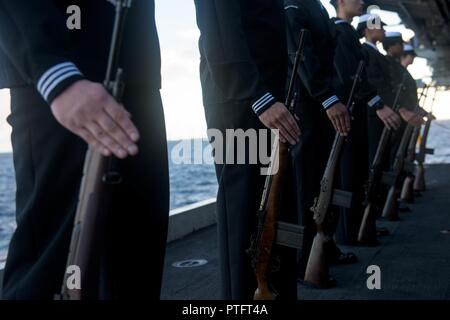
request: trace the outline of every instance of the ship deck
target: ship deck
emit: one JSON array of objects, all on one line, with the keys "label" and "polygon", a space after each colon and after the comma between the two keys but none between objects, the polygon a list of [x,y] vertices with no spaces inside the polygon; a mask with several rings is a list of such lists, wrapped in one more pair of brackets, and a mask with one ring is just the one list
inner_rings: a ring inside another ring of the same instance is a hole
[{"label": "ship deck", "polygon": [[[386,227],[391,231],[391,235],[380,238],[380,246],[374,248],[360,247],[341,247],[345,251],[351,251],[357,254],[359,262],[352,265],[333,267],[330,272],[337,280],[338,284],[336,288],[323,290],[313,289],[298,285],[298,295],[300,299],[311,300],[326,299],[330,300],[353,299],[363,300],[380,299],[384,300],[399,299],[450,299],[450,234],[441,233],[442,230],[450,229],[450,165],[431,165],[426,168],[428,190],[411,205],[412,212],[401,214],[401,221],[395,222],[382,221],[378,224]],[[213,226],[197,232],[183,239],[172,242],[168,246],[162,294],[162,299],[187,299],[200,300],[220,299],[216,228]],[[367,290],[366,280],[369,276],[366,272],[368,265],[378,265],[381,270],[381,290]],[[175,262],[187,259],[204,259],[208,261],[206,265],[190,268],[178,268],[171,266]]]}]

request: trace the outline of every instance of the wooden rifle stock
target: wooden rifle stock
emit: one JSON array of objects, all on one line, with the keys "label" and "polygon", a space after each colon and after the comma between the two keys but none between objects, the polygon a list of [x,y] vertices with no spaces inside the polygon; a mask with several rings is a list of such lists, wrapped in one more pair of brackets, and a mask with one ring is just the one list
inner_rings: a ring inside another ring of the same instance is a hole
[{"label": "wooden rifle stock", "polygon": [[394,177],[393,182],[389,190],[387,198],[383,209],[382,216],[387,219],[393,221],[399,220],[397,207],[396,206],[399,193],[399,180],[404,168],[405,156],[406,149],[409,143],[413,129],[413,126],[407,125],[404,133],[403,133],[401,141],[396,153],[394,161],[393,168],[392,172]]},{"label": "wooden rifle stock", "polygon": [[[104,157],[89,147],[86,155],[78,202],[65,274],[62,286],[61,294],[55,296],[55,299],[72,300],[97,299],[98,295],[100,270],[99,269],[101,249],[104,239],[104,227],[107,215],[107,210],[110,199],[110,193],[113,186],[122,182],[122,177],[116,170],[116,159],[112,157]],[[104,86],[115,99],[120,102],[122,98],[124,88],[122,71],[118,66],[118,62],[122,41],[126,15],[131,5],[132,0],[107,0],[115,5],[116,10],[114,26]],[[81,288],[69,284],[70,274],[74,267],[80,271]]]},{"label": "wooden rifle stock", "polygon": [[[328,278],[328,263],[326,257],[328,252],[327,248],[332,240],[329,231],[329,224],[331,219],[329,209],[332,203],[334,191],[334,181],[339,160],[346,138],[338,133],[335,137],[325,171],[322,179],[320,192],[311,209],[313,211],[317,232],[313,242],[305,273],[304,281],[317,287],[324,288],[327,286]],[[354,104],[353,100],[357,85],[361,78],[365,63],[361,61],[356,72],[347,104],[347,110],[351,112]]]},{"label": "wooden rifle stock", "polygon": [[[269,170],[265,183],[259,210],[257,214],[258,222],[256,234],[252,236],[251,245],[247,252],[252,258],[252,265],[255,273],[257,284],[257,288],[254,294],[254,300],[275,300],[278,294],[276,290],[271,283],[270,279],[270,275],[273,265],[273,249],[277,234],[277,224],[279,215],[282,208],[282,197],[286,182],[286,174],[290,161],[289,149],[287,145],[282,143],[277,139],[272,148],[271,158]],[[296,98],[294,92],[298,69],[303,56],[303,50],[305,38],[307,30],[301,30],[299,40],[299,44],[295,56],[292,72],[285,104],[293,114]]]},{"label": "wooden rifle stock", "polygon": [[[376,227],[375,223],[376,219],[376,212],[379,192],[379,188],[382,182],[383,174],[383,164],[385,155],[392,135],[392,131],[386,127],[383,130],[372,165],[370,169],[369,178],[366,187],[366,198],[365,200],[366,206],[358,234],[358,243],[371,245],[377,243],[376,231]],[[398,87],[393,105],[393,110],[397,112],[399,108],[399,99],[404,86],[404,83],[406,78],[404,74],[402,80]]]},{"label": "wooden rifle stock", "polygon": [[407,203],[413,203],[415,199],[414,196],[413,186],[415,179],[413,172],[409,168],[414,166],[415,149],[420,132],[420,127],[413,129],[410,139],[410,143],[407,152],[405,160],[407,167],[407,175],[404,180],[400,196],[401,201]]},{"label": "wooden rifle stock", "polygon": [[[435,118],[431,112],[427,115],[427,120],[424,127],[423,133],[420,140],[419,152],[416,156],[417,163],[416,172],[416,178],[414,182],[414,186],[413,187],[415,192],[421,192],[426,191],[425,174],[424,164],[425,162],[426,154],[432,154],[433,150],[427,148],[427,142],[432,122]],[[435,87],[434,97],[433,95],[432,106],[434,103],[436,98],[437,90]]]},{"label": "wooden rifle stock", "polygon": [[417,160],[417,165],[415,173],[416,177],[413,188],[417,192],[422,192],[426,191],[425,174],[425,170],[424,165],[426,153],[426,143],[431,125],[432,119],[428,118],[424,128],[419,149]]},{"label": "wooden rifle stock", "polygon": [[[396,210],[397,198],[400,192],[399,187],[401,174],[404,170],[405,162],[405,156],[406,150],[414,128],[412,125],[408,125],[404,133],[399,147],[397,151],[393,167],[394,182],[391,186],[386,201],[383,211],[382,216],[391,220],[398,220],[398,210]],[[417,105],[416,109],[416,113],[420,115],[420,109]]]},{"label": "wooden rifle stock", "polygon": [[[417,142],[421,131],[421,127],[415,127],[413,130],[408,148],[406,157],[405,164],[407,175],[404,181],[402,189],[400,196],[401,201],[405,203],[413,203],[415,199],[414,195],[414,191],[413,187],[415,179],[414,172],[414,163],[415,159]],[[419,98],[419,106],[423,104],[424,105],[427,99],[430,86],[426,85],[422,90],[421,94]],[[422,104],[422,98],[424,99]]]}]

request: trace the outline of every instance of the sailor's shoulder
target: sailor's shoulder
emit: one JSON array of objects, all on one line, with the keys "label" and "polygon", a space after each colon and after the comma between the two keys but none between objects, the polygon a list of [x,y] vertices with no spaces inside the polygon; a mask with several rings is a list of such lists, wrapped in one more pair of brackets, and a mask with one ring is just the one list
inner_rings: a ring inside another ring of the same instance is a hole
[{"label": "sailor's shoulder", "polygon": [[297,0],[285,0],[284,3],[284,9],[287,10],[299,10],[304,8],[305,7],[305,3],[303,1]]},{"label": "sailor's shoulder", "polygon": [[319,0],[284,0],[284,9],[287,10],[301,10],[305,11],[306,10],[310,11],[315,8],[316,2]]}]

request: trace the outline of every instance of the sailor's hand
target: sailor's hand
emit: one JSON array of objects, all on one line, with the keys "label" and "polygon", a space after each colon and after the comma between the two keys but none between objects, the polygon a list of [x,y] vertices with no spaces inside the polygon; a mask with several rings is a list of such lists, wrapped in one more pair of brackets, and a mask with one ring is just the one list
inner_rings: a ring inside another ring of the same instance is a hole
[{"label": "sailor's hand", "polygon": [[69,130],[83,139],[95,150],[105,156],[109,156],[114,155],[121,159],[138,153],[137,141],[139,140],[139,132],[130,119],[130,114],[119,104],[114,99],[101,84],[92,82],[85,80],[81,80],[76,82],[64,91],[52,102],[51,107],[52,112],[59,123]]},{"label": "sailor's hand", "polygon": [[415,127],[420,127],[424,122],[423,118],[421,117],[417,114],[405,108],[400,108],[399,111],[400,114],[403,119],[409,124]]},{"label": "sailor's hand", "polygon": [[387,128],[391,130],[397,130],[399,129],[401,125],[401,121],[400,116],[389,107],[385,105],[383,108],[376,111],[377,115]]},{"label": "sailor's hand", "polygon": [[326,112],[328,117],[332,123],[336,131],[342,135],[347,136],[351,129],[351,122],[349,113],[345,105],[341,103],[337,103],[327,109]]},{"label": "sailor's hand", "polygon": [[280,136],[280,141],[284,143],[288,142],[292,145],[297,144],[300,140],[300,129],[295,118],[289,111],[283,103],[277,102],[259,116],[260,121],[267,127],[271,129],[278,129]]}]

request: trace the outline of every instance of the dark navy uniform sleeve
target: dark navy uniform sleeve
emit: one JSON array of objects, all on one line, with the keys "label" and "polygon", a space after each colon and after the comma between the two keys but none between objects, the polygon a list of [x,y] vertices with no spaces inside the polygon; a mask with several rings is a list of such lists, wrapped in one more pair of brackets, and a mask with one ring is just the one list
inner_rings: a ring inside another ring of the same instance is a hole
[{"label": "dark navy uniform sleeve", "polygon": [[361,54],[362,60],[365,64],[365,67],[363,71],[362,80],[362,95],[366,100],[369,108],[378,109],[382,108],[385,104],[378,92],[375,86],[372,85],[369,80],[366,66],[368,65],[370,57],[367,56],[362,49],[362,45],[359,48]]},{"label": "dark navy uniform sleeve", "polygon": [[262,79],[257,66],[251,55],[243,29],[241,19],[241,9],[239,0],[195,0],[197,11],[197,23],[201,33],[201,51],[206,61],[213,80],[221,92],[227,99],[237,101],[249,100],[254,111],[258,116],[274,104],[276,101],[272,93],[267,90]]},{"label": "dark navy uniform sleeve", "polygon": [[389,69],[388,62],[384,56],[376,51],[369,47],[365,47],[363,50],[366,60],[366,69],[369,82],[377,91],[379,95],[385,99],[388,104],[388,100],[393,100],[392,95],[393,95]]},{"label": "dark navy uniform sleeve", "polygon": [[369,107],[377,109],[382,107],[384,104],[376,89],[369,83],[366,68],[368,64],[368,57],[364,55],[363,51],[356,32],[350,24],[342,20],[332,19],[332,25],[336,31],[336,40],[337,44],[334,61],[336,75],[334,83],[336,91],[341,99],[348,99],[350,94],[359,63],[362,61],[366,64],[361,75],[361,80],[356,88],[355,98],[366,102]]},{"label": "dark navy uniform sleeve", "polygon": [[[399,84],[403,82],[403,88],[400,94],[398,104],[400,108],[404,108],[410,111],[415,112],[417,104],[411,96],[412,89],[411,80],[414,84],[413,85],[415,88],[415,81],[406,69],[398,61],[391,57],[387,57],[390,67],[390,71],[392,84],[392,88],[395,88],[395,92],[397,89]],[[415,89],[415,96],[417,101],[417,89]]]},{"label": "dark navy uniform sleeve", "polygon": [[419,103],[417,93],[418,90],[416,81],[415,80],[406,68],[403,69],[406,74],[405,88],[406,92],[405,93],[406,97],[404,103],[406,109],[413,111],[417,111],[417,110]]},{"label": "dark navy uniform sleeve", "polygon": [[[71,61],[70,53],[66,51],[70,43],[69,31],[66,25],[66,18],[56,6],[55,1],[47,0],[34,1],[24,0],[0,0],[0,16],[2,20],[2,28],[0,28],[0,46],[26,81],[35,85],[42,96],[49,104],[63,91],[74,82],[84,78],[81,72]],[[8,30],[17,30],[20,35],[21,39],[14,39],[8,34]]]},{"label": "dark navy uniform sleeve", "polygon": [[[305,38],[303,54],[304,58],[299,68],[299,77],[311,96],[322,104],[325,109],[329,108],[340,101],[335,92],[333,86],[333,69],[325,69],[318,58],[317,49],[313,42],[312,38],[314,35],[308,32]],[[311,31],[311,19],[308,15],[306,10],[301,2],[296,1],[292,4],[287,3],[285,9],[287,22],[288,36],[292,40],[287,42],[289,43],[289,52],[295,52],[298,46],[300,31],[304,29]],[[292,46],[294,43],[295,47]]]}]

